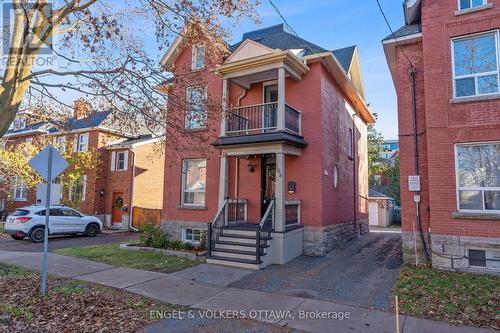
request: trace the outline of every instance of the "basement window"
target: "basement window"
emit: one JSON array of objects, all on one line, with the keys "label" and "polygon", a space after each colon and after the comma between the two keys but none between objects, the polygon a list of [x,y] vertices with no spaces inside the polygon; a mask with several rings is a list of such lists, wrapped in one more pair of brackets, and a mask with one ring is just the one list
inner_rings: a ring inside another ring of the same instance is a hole
[{"label": "basement window", "polygon": [[183,242],[192,243],[199,243],[201,240],[201,233],[202,233],[201,229],[186,228],[182,228],[182,240]]},{"label": "basement window", "polygon": [[491,270],[496,271],[500,271],[500,251],[496,250],[484,249],[468,249],[468,260],[470,268],[479,268]]}]

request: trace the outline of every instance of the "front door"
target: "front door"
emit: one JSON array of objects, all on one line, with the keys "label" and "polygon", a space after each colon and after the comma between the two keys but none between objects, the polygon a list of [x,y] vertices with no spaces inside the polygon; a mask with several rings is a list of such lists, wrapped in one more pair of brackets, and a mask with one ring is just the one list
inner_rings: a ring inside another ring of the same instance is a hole
[{"label": "front door", "polygon": [[123,211],[122,213],[123,201],[123,194],[121,193],[114,193],[113,195],[112,208],[112,223],[122,223],[122,217]]},{"label": "front door", "polygon": [[264,102],[265,104],[262,115],[263,115],[263,119],[262,119],[264,131],[268,130],[273,129],[277,126],[277,104],[267,104],[270,103],[278,103],[278,85],[268,85],[264,87]]},{"label": "front door", "polygon": [[262,188],[261,186],[262,194],[261,217],[263,217],[271,201],[275,198],[276,178],[276,166],[275,155],[264,155],[262,158]]}]

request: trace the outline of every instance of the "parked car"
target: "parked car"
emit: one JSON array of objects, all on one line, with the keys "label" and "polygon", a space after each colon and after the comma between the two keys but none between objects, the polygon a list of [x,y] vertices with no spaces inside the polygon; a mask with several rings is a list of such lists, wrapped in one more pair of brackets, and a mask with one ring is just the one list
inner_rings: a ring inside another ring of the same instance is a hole
[{"label": "parked car", "polygon": [[[89,237],[94,237],[103,230],[103,224],[99,219],[93,216],[88,216],[81,213],[74,209],[63,206],[51,206],[49,213],[49,235],[66,235],[83,234]],[[18,209],[12,214],[8,216],[4,228],[4,232],[11,235],[12,238],[19,240],[29,237],[33,243],[43,242],[44,238],[45,218],[45,214],[46,210],[44,206],[39,206],[35,205]]]}]

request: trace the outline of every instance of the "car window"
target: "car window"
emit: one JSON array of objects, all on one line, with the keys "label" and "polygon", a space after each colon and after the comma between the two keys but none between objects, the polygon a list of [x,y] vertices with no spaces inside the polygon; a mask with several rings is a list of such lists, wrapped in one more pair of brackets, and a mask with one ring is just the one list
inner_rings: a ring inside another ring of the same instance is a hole
[{"label": "car window", "polygon": [[72,217],[81,217],[80,213],[77,212],[73,210],[69,209],[62,209],[62,214],[63,216]]},{"label": "car window", "polygon": [[[50,209],[50,216],[62,216],[60,209],[58,209],[52,208],[54,209]],[[45,216],[46,214],[46,210],[43,210],[36,213],[38,215]]]},{"label": "car window", "polygon": [[19,209],[18,209],[11,215],[14,216],[25,216],[29,214],[29,210]]}]

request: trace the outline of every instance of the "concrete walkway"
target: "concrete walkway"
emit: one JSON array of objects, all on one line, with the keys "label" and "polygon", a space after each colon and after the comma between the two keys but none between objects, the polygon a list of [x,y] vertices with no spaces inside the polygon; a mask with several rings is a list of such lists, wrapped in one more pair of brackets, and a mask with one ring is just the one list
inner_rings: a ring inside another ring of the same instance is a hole
[{"label": "concrete walkway", "polygon": [[[394,333],[395,329],[395,316],[389,313],[335,303],[251,290],[224,287],[189,279],[179,273],[167,274],[117,267],[90,261],[48,253],[48,271],[52,274],[91,282],[121,289],[172,304],[177,304],[191,307],[196,316],[220,314],[232,316],[235,320],[246,319],[253,319],[266,323],[275,324],[296,330],[311,332],[384,332]],[[419,319],[401,315],[402,332],[420,332],[424,333],[435,332],[451,333],[494,332],[490,330],[467,327],[456,327],[445,323]],[[0,251],[0,262],[11,264],[38,271],[41,269],[41,253],[14,252]]]}]

